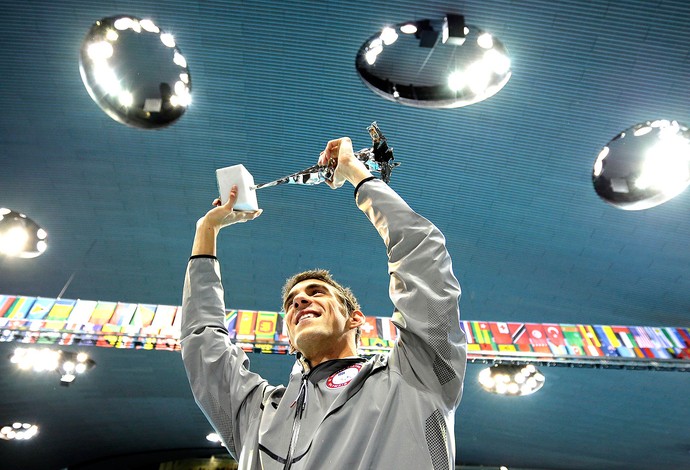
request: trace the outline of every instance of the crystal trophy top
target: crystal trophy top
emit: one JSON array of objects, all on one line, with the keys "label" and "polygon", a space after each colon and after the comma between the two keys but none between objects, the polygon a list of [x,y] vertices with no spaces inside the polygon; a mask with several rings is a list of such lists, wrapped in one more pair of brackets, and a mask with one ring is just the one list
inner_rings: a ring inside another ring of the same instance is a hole
[{"label": "crystal trophy top", "polygon": [[[388,147],[386,139],[375,121],[368,128],[372,141],[372,147],[363,149],[354,153],[357,158],[362,161],[369,171],[380,173],[382,181],[389,183],[392,169],[398,166],[400,163],[393,163],[393,149]],[[305,169],[270,182],[257,185],[252,189],[258,189],[285,184],[315,185],[332,179],[335,168],[324,165],[315,165]]]}]

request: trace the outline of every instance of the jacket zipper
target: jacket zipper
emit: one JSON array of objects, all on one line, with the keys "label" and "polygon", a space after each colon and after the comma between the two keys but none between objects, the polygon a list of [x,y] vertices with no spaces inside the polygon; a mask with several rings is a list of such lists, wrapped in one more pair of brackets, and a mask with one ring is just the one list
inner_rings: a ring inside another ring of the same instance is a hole
[{"label": "jacket zipper", "polygon": [[291,407],[296,405],[291,438],[289,444],[288,452],[285,463],[284,470],[289,470],[292,465],[292,459],[296,446],[301,424],[301,420],[303,412],[306,406],[307,391],[308,389],[307,384],[308,374],[303,375],[298,396],[291,405]]}]

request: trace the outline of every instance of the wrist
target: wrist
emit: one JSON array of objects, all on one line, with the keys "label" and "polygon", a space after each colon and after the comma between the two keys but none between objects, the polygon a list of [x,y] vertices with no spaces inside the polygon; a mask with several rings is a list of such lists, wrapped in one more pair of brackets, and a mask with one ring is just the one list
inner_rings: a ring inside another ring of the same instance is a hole
[{"label": "wrist", "polygon": [[219,229],[214,225],[210,223],[202,217],[197,223],[195,236],[192,249],[192,256],[206,255],[216,256],[216,240]]},{"label": "wrist", "polygon": [[362,181],[368,178],[373,177],[372,173],[363,165],[354,167],[345,177],[355,188]]}]

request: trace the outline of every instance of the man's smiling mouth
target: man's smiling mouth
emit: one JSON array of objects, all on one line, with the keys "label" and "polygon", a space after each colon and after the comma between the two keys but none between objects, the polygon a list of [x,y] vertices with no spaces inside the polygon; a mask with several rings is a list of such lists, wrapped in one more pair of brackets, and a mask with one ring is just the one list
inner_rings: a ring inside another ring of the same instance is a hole
[{"label": "man's smiling mouth", "polygon": [[321,315],[314,312],[310,310],[306,310],[301,312],[297,314],[295,321],[296,325],[300,323],[302,320],[309,319],[317,318],[321,316]]}]

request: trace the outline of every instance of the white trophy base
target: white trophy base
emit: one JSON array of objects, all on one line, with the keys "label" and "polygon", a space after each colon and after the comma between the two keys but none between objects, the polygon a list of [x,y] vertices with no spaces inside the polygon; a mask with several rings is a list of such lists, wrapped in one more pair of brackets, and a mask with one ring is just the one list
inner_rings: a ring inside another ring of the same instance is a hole
[{"label": "white trophy base", "polygon": [[220,195],[221,203],[224,204],[228,201],[230,191],[233,185],[238,185],[238,196],[233,209],[243,211],[251,211],[258,210],[258,204],[253,176],[249,172],[242,164],[217,169],[216,173]]}]

